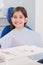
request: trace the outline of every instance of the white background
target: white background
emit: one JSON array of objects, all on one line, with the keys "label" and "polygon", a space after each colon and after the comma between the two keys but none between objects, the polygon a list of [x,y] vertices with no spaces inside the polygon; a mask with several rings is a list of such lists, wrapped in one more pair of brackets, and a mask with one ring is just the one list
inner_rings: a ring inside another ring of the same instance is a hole
[{"label": "white background", "polygon": [[42,44],[43,42],[43,0],[36,0],[35,4],[36,2],[35,7],[35,31],[36,31],[41,35],[42,39]]}]

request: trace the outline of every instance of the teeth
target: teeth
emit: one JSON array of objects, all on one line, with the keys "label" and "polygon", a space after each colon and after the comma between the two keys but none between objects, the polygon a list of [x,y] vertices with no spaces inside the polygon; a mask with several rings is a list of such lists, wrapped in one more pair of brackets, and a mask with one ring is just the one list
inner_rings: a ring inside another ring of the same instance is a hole
[{"label": "teeth", "polygon": [[20,23],[14,23],[17,24],[22,24]]}]

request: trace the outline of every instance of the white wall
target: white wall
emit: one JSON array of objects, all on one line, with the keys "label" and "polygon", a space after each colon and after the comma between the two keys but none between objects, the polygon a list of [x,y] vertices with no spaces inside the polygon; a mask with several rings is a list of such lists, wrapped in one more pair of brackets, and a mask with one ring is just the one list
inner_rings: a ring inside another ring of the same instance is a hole
[{"label": "white wall", "polygon": [[35,0],[5,0],[5,9],[11,6],[15,6],[13,7],[20,6],[24,6],[26,9],[28,13],[29,19],[28,25],[29,24],[34,31],[35,27]]},{"label": "white wall", "polygon": [[35,19],[35,31],[36,31],[41,35],[42,39],[42,44],[43,42],[43,0],[36,0],[36,6]]}]

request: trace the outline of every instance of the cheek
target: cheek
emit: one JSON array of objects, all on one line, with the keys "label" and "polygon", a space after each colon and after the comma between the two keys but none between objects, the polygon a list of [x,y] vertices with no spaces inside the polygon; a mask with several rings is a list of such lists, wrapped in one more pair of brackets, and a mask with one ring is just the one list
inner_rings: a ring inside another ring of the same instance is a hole
[{"label": "cheek", "polygon": [[15,21],[15,19],[12,19],[12,23],[16,22]]},{"label": "cheek", "polygon": [[26,20],[22,19],[20,20],[23,22]]},{"label": "cheek", "polygon": [[26,20],[24,19],[21,21],[24,23],[26,23]]}]

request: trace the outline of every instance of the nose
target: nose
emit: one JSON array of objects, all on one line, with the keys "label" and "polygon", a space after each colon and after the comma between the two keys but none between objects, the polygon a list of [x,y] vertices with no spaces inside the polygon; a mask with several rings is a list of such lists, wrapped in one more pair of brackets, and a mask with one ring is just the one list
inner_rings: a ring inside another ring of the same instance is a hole
[{"label": "nose", "polygon": [[17,21],[20,21],[20,18],[18,16]]}]

